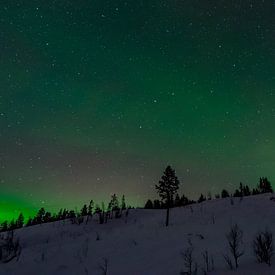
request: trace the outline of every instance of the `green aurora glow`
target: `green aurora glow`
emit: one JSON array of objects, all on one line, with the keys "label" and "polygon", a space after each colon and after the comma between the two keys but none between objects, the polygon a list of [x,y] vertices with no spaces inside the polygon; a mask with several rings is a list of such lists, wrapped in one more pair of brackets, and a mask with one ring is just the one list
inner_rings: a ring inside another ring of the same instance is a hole
[{"label": "green aurora glow", "polygon": [[17,216],[19,209],[28,217],[41,206],[54,211],[63,206],[72,208],[92,199],[98,201],[107,200],[111,193],[125,194],[131,204],[143,204],[146,198],[155,196],[154,186],[168,162],[174,167],[183,185],[182,191],[192,197],[197,197],[200,192],[218,192],[223,187],[232,190],[241,181],[254,187],[260,176],[267,176],[274,183],[275,145],[275,79],[274,54],[275,36],[271,26],[274,21],[274,6],[271,1],[232,1],[166,0],[136,1],[100,0],[20,1],[6,0],[1,4],[0,17],[0,53],[1,57],[0,84],[0,219]]}]

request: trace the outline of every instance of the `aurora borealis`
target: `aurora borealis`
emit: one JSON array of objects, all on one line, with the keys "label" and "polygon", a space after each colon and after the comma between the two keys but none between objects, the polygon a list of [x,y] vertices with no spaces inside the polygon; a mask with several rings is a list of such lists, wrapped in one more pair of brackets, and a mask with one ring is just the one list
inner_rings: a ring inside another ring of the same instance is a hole
[{"label": "aurora borealis", "polygon": [[0,217],[10,217],[19,211],[30,214],[41,206],[54,210],[61,207],[74,207],[93,198],[97,201],[106,200],[111,193],[124,194],[130,203],[141,206],[148,197],[155,197],[154,186],[168,162],[174,167],[182,184],[182,191],[191,197],[198,197],[199,193],[218,192],[223,188],[233,189],[240,181],[254,187],[260,176],[266,176],[274,183],[275,147],[275,48],[274,17],[275,7],[273,1],[243,1],[153,0],[147,1],[91,0],[67,1],[3,0],[0,9],[0,171]]}]

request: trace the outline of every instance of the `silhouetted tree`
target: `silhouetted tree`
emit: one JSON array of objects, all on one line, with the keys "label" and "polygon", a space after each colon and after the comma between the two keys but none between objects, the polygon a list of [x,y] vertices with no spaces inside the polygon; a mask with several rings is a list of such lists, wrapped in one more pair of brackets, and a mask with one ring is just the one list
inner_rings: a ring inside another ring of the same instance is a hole
[{"label": "silhouetted tree", "polygon": [[206,198],[202,195],[204,194],[201,194],[198,200],[198,203],[200,203],[206,200]]},{"label": "silhouetted tree", "polygon": [[72,219],[76,217],[75,211],[74,210],[70,210],[68,214],[68,218]]},{"label": "silhouetted tree", "polygon": [[44,221],[45,223],[53,221],[52,220],[52,216],[50,212],[48,211],[47,211],[44,216]]},{"label": "silhouetted tree", "polygon": [[33,219],[30,217],[27,222],[26,225],[26,226],[30,226],[33,225]]},{"label": "silhouetted tree", "polygon": [[81,216],[87,216],[88,214],[88,209],[86,204],[84,204],[81,210]]},{"label": "silhouetted tree", "polygon": [[235,197],[241,197],[242,195],[242,194],[239,189],[236,189],[233,195]]},{"label": "silhouetted tree", "polygon": [[21,251],[21,247],[19,243],[19,239],[15,240],[13,231],[9,231],[5,237],[3,238],[1,238],[0,247],[0,262],[4,263],[8,263],[9,262],[16,257],[19,258]]},{"label": "silhouetted tree", "polygon": [[155,201],[154,199],[153,207],[154,209],[158,209],[162,208],[161,202],[160,201],[156,199]]},{"label": "silhouetted tree", "polygon": [[160,197],[165,203],[167,211],[166,216],[166,226],[170,225],[169,224],[169,213],[171,205],[171,203],[173,200],[173,198],[177,191],[179,187],[179,181],[177,177],[176,178],[175,170],[172,169],[171,166],[167,166],[162,177],[161,178],[158,185],[156,185],[156,189]]},{"label": "silhouetted tree", "polygon": [[184,265],[186,269],[186,271],[181,271],[180,274],[183,275],[193,275],[197,274],[198,265],[197,264],[195,261],[194,256],[194,248],[190,239],[189,241],[188,239],[189,247],[187,248],[182,252],[181,253],[182,256],[184,261]]},{"label": "silhouetted tree", "polygon": [[127,209],[126,208],[125,195],[122,196],[121,205],[121,209],[123,210]]},{"label": "silhouetted tree", "polygon": [[145,203],[145,207],[143,208],[148,209],[153,209],[154,208],[153,205],[152,201],[150,199]]},{"label": "silhouetted tree", "polygon": [[240,192],[240,196],[243,196],[244,194],[244,188],[242,182],[240,182],[239,189]]},{"label": "silhouetted tree", "polygon": [[99,223],[102,224],[104,223],[104,215],[102,210],[97,204],[95,208],[95,213],[97,214],[99,219]]},{"label": "silhouetted tree", "polygon": [[92,218],[93,212],[94,204],[93,200],[91,200],[88,206],[87,212],[87,216],[88,215],[86,220],[86,224],[88,224],[89,218]]},{"label": "silhouetted tree", "polygon": [[244,184],[240,183],[239,188],[239,190],[237,189],[234,194],[235,197],[239,197],[252,195],[251,194],[249,187],[246,185],[242,185]]},{"label": "silhouetted tree", "polygon": [[114,212],[116,213],[116,212],[119,208],[119,204],[118,199],[116,195],[117,194],[113,194],[111,197],[111,201],[109,203],[108,207],[111,211],[111,219],[113,215],[113,211]]},{"label": "silhouetted tree", "polygon": [[190,202],[188,198],[183,194],[180,199],[180,205],[183,206],[188,205]]},{"label": "silhouetted tree", "polygon": [[250,196],[251,194],[251,192],[248,186],[249,185],[247,185],[243,187],[243,196]]},{"label": "silhouetted tree", "polygon": [[94,204],[93,200],[91,200],[88,207],[88,215],[90,215],[91,216],[93,212]]},{"label": "silhouetted tree", "polygon": [[36,223],[40,224],[44,222],[45,210],[43,207],[41,208],[40,208],[36,216]]},{"label": "silhouetted tree", "polygon": [[273,191],[271,184],[266,177],[262,177],[264,178],[260,178],[259,183],[259,189],[260,193],[272,193]]},{"label": "silhouetted tree", "polygon": [[256,195],[260,194],[260,192],[257,188],[253,188],[252,193],[252,195]]},{"label": "silhouetted tree", "polygon": [[69,217],[68,216],[69,211],[65,208],[62,213],[61,219],[63,220]]},{"label": "silhouetted tree", "polygon": [[20,213],[17,220],[16,221],[16,228],[20,228],[23,227],[24,221],[24,217],[22,213]]},{"label": "silhouetted tree", "polygon": [[253,247],[254,253],[258,261],[259,262],[268,264],[270,267],[271,263],[271,259],[274,253],[273,244],[273,237],[272,232],[271,232],[267,230],[264,232],[262,232],[258,234],[253,242]]},{"label": "silhouetted tree", "polygon": [[56,216],[56,220],[61,220],[63,217],[63,209],[61,208]]},{"label": "silhouetted tree", "polygon": [[239,259],[243,254],[244,256],[244,251],[242,248],[243,243],[242,241],[243,233],[242,231],[237,224],[236,224],[231,227],[230,231],[226,236],[229,245],[230,253],[232,254],[236,268],[238,268],[239,263]]},{"label": "silhouetted tree", "polygon": [[224,198],[230,197],[229,196],[229,192],[225,189],[223,189],[221,193],[221,197]]},{"label": "silhouetted tree", "polygon": [[181,202],[179,194],[177,193],[175,197],[174,204],[175,207],[177,207],[181,206]]},{"label": "silhouetted tree", "polygon": [[5,221],[1,224],[1,231],[4,232],[8,230],[8,223],[9,222]]},{"label": "silhouetted tree", "polygon": [[16,229],[16,224],[14,220],[11,220],[11,221],[8,226],[8,230],[11,231],[15,229]]}]

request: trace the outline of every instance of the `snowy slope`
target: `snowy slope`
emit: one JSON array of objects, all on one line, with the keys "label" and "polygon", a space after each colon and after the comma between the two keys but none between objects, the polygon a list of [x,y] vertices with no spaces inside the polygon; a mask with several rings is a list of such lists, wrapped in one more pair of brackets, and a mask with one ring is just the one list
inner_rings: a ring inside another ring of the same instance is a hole
[{"label": "snowy slope", "polygon": [[[275,274],[275,255],[271,267],[264,264],[258,264],[255,260],[252,248],[252,241],[256,233],[260,230],[269,229],[275,234],[275,202],[270,200],[271,194],[245,197],[242,201],[238,198],[234,198],[234,206],[230,202],[230,198],[208,201],[190,206],[172,209],[171,214],[171,224],[167,229],[164,225],[165,210],[147,210],[139,209],[130,211],[127,224],[124,218],[116,220],[110,220],[107,224],[99,225],[95,219],[87,224],[73,225],[68,221],[63,221],[20,229],[15,234],[19,237],[22,248],[22,252],[18,261],[14,260],[6,264],[0,264],[0,275],[25,275],[62,274],[98,275],[103,274],[100,267],[105,257],[108,261],[108,275],[161,275],[178,274],[185,269],[181,252],[188,247],[188,238],[194,246],[195,259],[199,267],[199,275],[203,266],[202,252],[207,250],[214,260],[215,271],[208,273],[213,275],[230,274],[254,275]],[[240,267],[238,271],[229,271],[222,255],[227,253],[227,245],[225,235],[233,223],[237,223],[243,231],[243,237],[245,248],[245,254],[240,260]]]}]

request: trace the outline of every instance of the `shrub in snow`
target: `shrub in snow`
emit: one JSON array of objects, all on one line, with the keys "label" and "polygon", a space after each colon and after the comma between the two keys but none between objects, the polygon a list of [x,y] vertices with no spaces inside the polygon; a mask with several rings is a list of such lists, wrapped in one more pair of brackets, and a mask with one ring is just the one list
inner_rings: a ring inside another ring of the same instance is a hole
[{"label": "shrub in snow", "polygon": [[102,240],[101,239],[101,238],[98,232],[96,232],[96,241]]},{"label": "shrub in snow", "polygon": [[184,262],[184,266],[186,269],[186,271],[181,271],[180,274],[183,275],[196,275],[197,273],[197,264],[194,259],[193,252],[194,252],[194,248],[190,240],[189,241],[189,247],[184,250],[181,254],[183,258]]},{"label": "shrub in snow", "polygon": [[233,268],[233,264],[231,258],[227,255],[223,255],[224,258],[230,270],[234,269]]},{"label": "shrub in snow", "polygon": [[[242,231],[237,224],[236,224],[231,227],[230,231],[226,236],[228,243],[231,256],[232,255],[235,266],[235,268],[238,268],[239,263],[239,259],[243,254],[244,256],[244,251],[242,247],[243,245],[242,236],[243,238],[243,233]],[[224,255],[224,257],[226,261],[230,268],[231,270],[232,268],[232,262],[229,256],[228,255]]]},{"label": "shrub in snow", "polygon": [[213,257],[209,255],[208,250],[205,250],[202,254],[204,265],[204,267],[202,269],[203,274],[208,274],[208,272],[213,271],[214,271],[214,261]]},{"label": "shrub in snow", "polygon": [[108,269],[108,260],[107,258],[103,258],[100,264],[99,265],[99,269],[100,269],[102,273],[100,274],[104,275],[107,275]]},{"label": "shrub in snow", "polygon": [[268,264],[270,267],[271,263],[271,259],[273,255],[274,251],[273,246],[273,237],[272,233],[267,230],[265,232],[261,232],[258,234],[257,235],[253,242],[253,247],[254,253],[258,261],[259,262]]},{"label": "shrub in snow", "polygon": [[21,248],[19,244],[19,240],[14,240],[14,236],[13,231],[9,231],[6,236],[7,237],[1,237],[0,242],[0,262],[5,263],[9,262],[15,258],[20,256],[21,250]]}]

